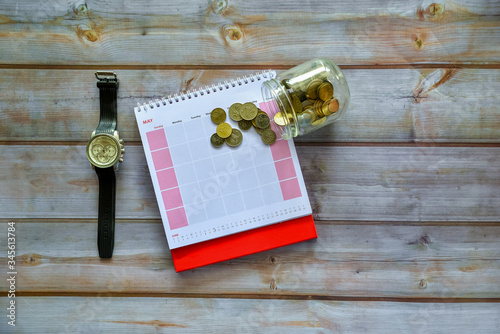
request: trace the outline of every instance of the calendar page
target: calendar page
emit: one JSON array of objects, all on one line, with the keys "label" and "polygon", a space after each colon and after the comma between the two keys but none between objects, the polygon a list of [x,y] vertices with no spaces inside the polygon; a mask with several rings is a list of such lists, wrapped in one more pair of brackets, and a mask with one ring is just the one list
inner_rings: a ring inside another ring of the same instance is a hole
[{"label": "calendar page", "polygon": [[[211,145],[210,138],[216,131],[217,124],[213,123],[210,116],[212,109],[221,108],[227,112],[231,104],[251,102],[267,113],[267,106],[262,101],[260,89],[263,81],[274,76],[274,72],[267,72],[220,84],[146,104],[135,109],[136,118],[169,246],[172,249],[311,214],[311,209],[293,141],[278,138],[272,145],[266,145],[255,130],[242,131],[244,141],[236,147],[225,145],[217,148]],[[226,122],[234,128],[239,128],[236,122],[227,117]]]}]

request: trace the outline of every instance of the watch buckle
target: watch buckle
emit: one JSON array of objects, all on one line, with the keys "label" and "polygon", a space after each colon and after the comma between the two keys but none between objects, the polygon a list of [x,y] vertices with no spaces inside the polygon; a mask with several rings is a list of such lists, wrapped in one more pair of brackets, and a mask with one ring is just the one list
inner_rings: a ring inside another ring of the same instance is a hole
[{"label": "watch buckle", "polygon": [[95,75],[98,80],[117,80],[117,77],[116,73],[109,71],[98,71],[94,73],[96,74]]}]

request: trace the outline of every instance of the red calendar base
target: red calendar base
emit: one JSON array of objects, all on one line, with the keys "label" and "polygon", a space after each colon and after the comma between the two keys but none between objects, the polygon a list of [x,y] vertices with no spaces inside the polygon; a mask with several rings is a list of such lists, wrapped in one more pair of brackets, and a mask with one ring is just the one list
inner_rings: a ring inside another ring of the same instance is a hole
[{"label": "red calendar base", "polygon": [[191,245],[178,248],[171,250],[173,260],[176,272],[180,272],[219,262],[232,259],[275,248],[280,247],[315,238],[317,238],[317,235],[312,215],[311,215],[283,222],[270,225],[247,231]]}]

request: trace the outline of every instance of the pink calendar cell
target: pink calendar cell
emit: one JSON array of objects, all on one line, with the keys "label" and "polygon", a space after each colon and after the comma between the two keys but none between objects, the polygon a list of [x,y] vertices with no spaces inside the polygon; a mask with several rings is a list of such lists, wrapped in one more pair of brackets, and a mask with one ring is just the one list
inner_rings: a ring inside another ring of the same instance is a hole
[{"label": "pink calendar cell", "polygon": [[188,226],[188,222],[186,214],[184,208],[178,208],[178,209],[167,211],[167,216],[169,225],[171,230],[173,230],[182,227]]},{"label": "pink calendar cell", "polygon": [[280,183],[281,190],[285,201],[291,199],[300,197],[301,195],[300,187],[297,178],[293,178],[288,180],[282,181]]},{"label": "pink calendar cell", "polygon": [[287,158],[289,159],[286,159],[275,162],[276,171],[277,171],[278,178],[280,181],[296,177],[296,174],[294,166],[293,161],[291,158]]},{"label": "pink calendar cell", "polygon": [[146,134],[150,149],[152,151],[163,148],[168,147],[167,141],[164,129],[160,129],[148,132]]},{"label": "pink calendar cell", "polygon": [[166,210],[168,210],[183,206],[183,203],[180,191],[178,187],[174,188],[161,192],[164,205]]},{"label": "pink calendar cell", "polygon": [[166,149],[164,149],[152,152],[151,153],[155,169],[155,170],[159,170],[172,167],[173,165],[170,153],[170,151],[167,147]]},{"label": "pink calendar cell", "polygon": [[170,168],[157,172],[157,176],[159,184],[161,190],[169,189],[174,187],[178,187],[178,184],[174,168]]},{"label": "pink calendar cell", "polygon": [[291,154],[288,142],[285,140],[278,140],[270,147],[272,152],[273,160],[275,161],[284,159],[292,157],[291,156]]}]

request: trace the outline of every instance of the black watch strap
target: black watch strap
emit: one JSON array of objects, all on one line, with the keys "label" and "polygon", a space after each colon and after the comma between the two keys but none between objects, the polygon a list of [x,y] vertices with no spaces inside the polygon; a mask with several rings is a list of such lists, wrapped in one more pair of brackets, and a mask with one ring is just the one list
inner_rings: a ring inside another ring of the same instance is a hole
[{"label": "black watch strap", "polygon": [[97,86],[100,92],[100,118],[99,123],[96,130],[96,134],[103,133],[108,133],[113,134],[117,127],[117,97],[118,81],[115,76],[111,78],[109,77],[102,78],[97,82]]},{"label": "black watch strap", "polygon": [[111,258],[113,253],[114,243],[115,215],[116,179],[113,167],[101,168],[96,167],[95,169],[98,176],[99,184],[99,194],[98,217],[98,241],[97,239],[99,255],[102,258]]},{"label": "black watch strap", "polygon": [[[96,167],[95,169],[98,176],[99,184],[98,228],[98,235],[97,239],[99,254],[100,258],[111,258],[113,253],[114,244],[116,181],[114,167],[102,168]],[[109,72],[97,72],[95,77],[99,80],[97,83],[100,95],[100,119],[95,134],[106,133],[113,135],[117,127],[117,97],[118,81],[115,73]]]}]

